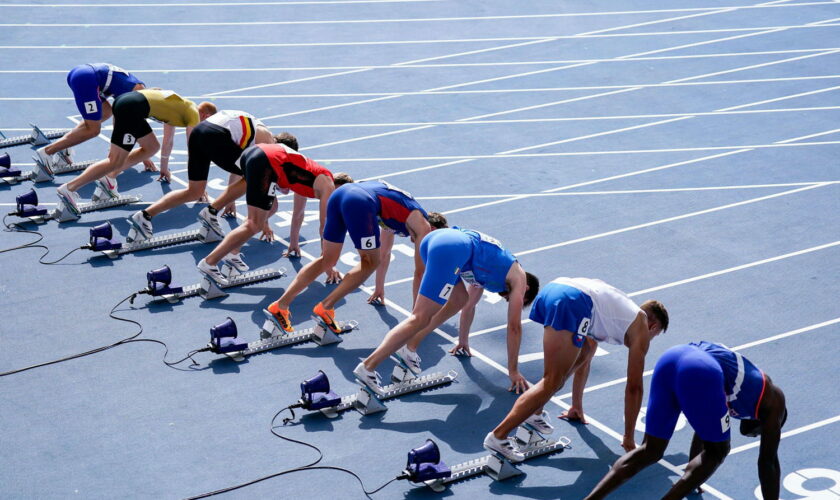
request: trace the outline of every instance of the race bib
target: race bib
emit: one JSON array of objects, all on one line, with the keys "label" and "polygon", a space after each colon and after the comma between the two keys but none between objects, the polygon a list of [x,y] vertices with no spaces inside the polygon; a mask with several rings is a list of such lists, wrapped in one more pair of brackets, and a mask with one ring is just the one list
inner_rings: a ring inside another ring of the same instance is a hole
[{"label": "race bib", "polygon": [[464,271],[460,273],[461,280],[462,279],[467,283],[471,285],[477,285],[478,283],[473,272],[471,271]]},{"label": "race bib", "polygon": [[454,287],[454,285],[450,284],[445,284],[440,293],[439,294],[439,298],[446,300],[448,300],[449,296],[451,292]]},{"label": "race bib", "polygon": [[368,250],[376,248],[376,240],[374,236],[365,237],[361,238],[360,242],[361,246],[361,249]]},{"label": "race bib", "polygon": [[730,417],[728,413],[721,418],[721,429],[723,433],[729,431],[730,427]]},{"label": "race bib", "polygon": [[97,101],[89,101],[84,103],[84,106],[87,113],[94,113],[98,111]]},{"label": "race bib", "polygon": [[124,133],[123,142],[122,140],[123,145],[133,145],[137,142],[134,136],[128,133],[126,133],[125,135]]},{"label": "race bib", "polygon": [[387,182],[387,181],[381,179],[378,181],[385,185],[387,189],[397,192],[409,198],[413,198],[413,197],[410,193],[406,191],[396,187]]},{"label": "race bib", "polygon": [[489,243],[494,245],[500,248],[502,248],[502,246],[500,242],[496,239],[479,231],[475,231],[479,236],[481,240],[481,241]]},{"label": "race bib", "polygon": [[272,196],[275,197],[278,195],[279,187],[276,182],[272,182],[269,187],[267,193],[268,196]]},{"label": "race bib", "polygon": [[577,333],[580,335],[585,336],[588,334],[591,323],[591,319],[589,318],[583,318],[580,323],[578,329]]}]

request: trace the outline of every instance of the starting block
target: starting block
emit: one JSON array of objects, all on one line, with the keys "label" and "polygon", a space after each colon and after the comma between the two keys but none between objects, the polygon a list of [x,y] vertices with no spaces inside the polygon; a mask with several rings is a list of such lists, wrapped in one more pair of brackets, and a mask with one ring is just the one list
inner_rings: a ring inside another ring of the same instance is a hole
[{"label": "starting block", "polygon": [[[272,333],[266,336],[266,331],[264,326],[259,340],[246,343],[233,341],[237,336],[236,325],[229,317],[226,322],[211,329],[211,340],[207,347],[216,354],[223,354],[236,361],[242,361],[246,356],[278,348],[310,341],[314,341],[320,345],[325,345],[342,341],[334,333],[321,323],[312,328],[305,329],[294,333],[285,333],[276,335]],[[347,333],[359,327],[356,321],[338,322],[343,334]]]},{"label": "starting block", "polygon": [[40,146],[49,144],[52,139],[60,138],[71,130],[69,129],[62,129],[50,130],[44,132],[34,124],[30,124],[32,130],[29,135],[11,137],[7,138],[0,132],[0,149],[10,147],[22,145]]},{"label": "starting block", "polygon": [[91,160],[80,162],[73,162],[71,158],[72,151],[68,149],[57,153],[58,161],[50,168],[43,164],[37,156],[32,156],[35,163],[35,169],[27,174],[29,179],[37,183],[46,182],[50,182],[54,180],[55,175],[80,171],[94,164],[97,160]]},{"label": "starting block", "polygon": [[142,199],[142,195],[121,195],[117,197],[111,197],[105,193],[97,186],[91,202],[83,202],[78,204],[79,212],[77,213],[73,210],[62,200],[59,202],[59,206],[51,213],[49,218],[57,220],[59,222],[65,222],[78,220],[82,214],[102,210],[108,208],[125,205],[138,202]]},{"label": "starting block", "polygon": [[[495,453],[491,453],[483,457],[452,466],[450,475],[443,477],[413,482],[422,482],[436,492],[443,492],[448,484],[482,474],[486,474],[496,481],[502,481],[519,475],[523,472],[507,459]],[[571,440],[562,436],[556,439],[550,439],[545,437],[529,425],[525,424],[518,428],[514,438],[515,445],[525,456],[525,461],[537,457],[561,452],[570,446]]]},{"label": "starting block", "polygon": [[[200,283],[184,287],[171,286],[171,272],[167,265],[163,268],[147,273],[148,287],[137,293],[150,295],[153,301],[166,301],[170,303],[175,303],[187,298],[199,295],[206,299],[211,299],[229,295],[224,290],[279,278],[286,275],[286,268],[274,269],[270,268],[243,273],[239,273],[230,266],[223,266],[222,272],[230,277],[227,285],[217,284],[205,276]],[[94,250],[104,251],[100,248]]]},{"label": "starting block", "polygon": [[[319,411],[329,418],[336,418],[339,413],[351,409],[355,409],[363,415],[368,415],[388,410],[383,402],[406,394],[428,390],[451,383],[458,376],[457,372],[451,370],[447,373],[438,372],[413,378],[410,381],[382,386],[380,394],[375,393],[370,389],[363,385],[356,394],[340,397],[329,391],[329,382],[326,376],[322,371],[314,378],[308,380],[301,384],[302,395],[297,407]],[[312,405],[307,406],[304,402],[313,400],[313,398],[322,402],[316,406]],[[330,397],[321,397],[325,394]]]},{"label": "starting block", "polygon": [[[210,243],[220,241],[221,239],[216,232],[200,227],[202,228],[190,231],[158,236],[140,241],[136,240],[114,246],[103,245],[99,247],[92,246],[90,250],[99,251],[111,259],[115,259],[124,254],[145,250],[165,247],[197,241],[203,243]],[[118,240],[112,238],[113,229],[111,229],[106,239],[114,243],[118,243]],[[95,230],[101,226],[96,226],[90,230],[92,239]]]},{"label": "starting block", "polygon": [[[271,313],[266,310],[262,310],[266,318],[260,332],[260,338],[267,340],[272,339],[272,342],[277,344],[273,348],[313,341],[322,346],[341,342],[342,340],[338,335],[325,325],[321,319],[312,315],[312,319],[315,323],[315,327],[297,331],[291,333],[287,332],[277,325]],[[341,334],[357,329],[358,323],[354,321],[339,321],[338,325],[341,330]]]}]

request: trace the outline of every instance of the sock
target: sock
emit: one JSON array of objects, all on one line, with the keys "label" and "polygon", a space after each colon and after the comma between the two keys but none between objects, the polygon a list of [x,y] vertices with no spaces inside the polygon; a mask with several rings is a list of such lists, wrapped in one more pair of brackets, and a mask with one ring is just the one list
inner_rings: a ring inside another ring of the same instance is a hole
[{"label": "sock", "polygon": [[150,221],[152,218],[152,216],[144,209],[145,210],[141,210],[141,212],[143,216],[145,219]]},{"label": "sock", "polygon": [[211,215],[215,216],[218,214],[218,210],[216,209],[211,205],[209,207],[208,205],[208,210]]}]

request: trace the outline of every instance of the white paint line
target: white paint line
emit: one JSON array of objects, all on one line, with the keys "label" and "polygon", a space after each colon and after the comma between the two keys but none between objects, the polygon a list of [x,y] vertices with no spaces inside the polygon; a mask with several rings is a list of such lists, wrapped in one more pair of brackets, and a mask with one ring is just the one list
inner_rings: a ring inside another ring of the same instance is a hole
[{"label": "white paint line", "polygon": [[[548,19],[562,18],[581,15],[572,13],[555,13],[553,14],[512,14],[506,15],[409,18],[353,19],[274,21],[246,21],[139,23],[1,23],[0,27],[138,27],[227,26],[257,26],[261,25],[278,26],[344,25],[367,24],[431,23],[470,22],[509,20]],[[700,12],[694,15],[704,15],[746,9],[752,9],[830,5],[836,5],[831,1],[776,5],[764,4],[740,6],[666,10],[659,12]],[[603,13],[599,15],[619,15],[612,13]],[[598,15],[596,12],[588,15]]]},{"label": "white paint line", "polygon": [[840,132],[840,129],[835,129],[826,131],[794,138],[789,139],[781,141],[776,141],[781,144],[799,141],[800,140],[816,137],[827,135],[835,133]]},{"label": "white paint line", "polygon": [[636,230],[708,214],[733,208],[806,191],[826,186],[827,184],[820,183],[815,185],[807,186],[759,197],[688,213],[661,219],[588,236],[553,244],[524,251],[513,252],[518,257],[583,242],[610,236]]},{"label": "white paint line", "polygon": [[[812,430],[840,421],[840,415],[826,419],[785,432],[781,433],[781,439],[783,439]],[[750,443],[730,449],[729,456],[749,450],[760,446],[760,438]],[[680,468],[684,468],[688,464],[683,464]]]},{"label": "white paint line", "polygon": [[[183,48],[187,49],[216,48],[252,48],[337,46],[426,44],[459,43],[490,41],[541,40],[551,38],[559,40],[574,39],[601,38],[652,37],[716,33],[751,32],[771,29],[775,31],[790,29],[810,29],[840,26],[835,23],[820,22],[807,25],[798,25],[767,27],[710,29],[700,30],[681,30],[657,32],[643,32],[613,33],[586,35],[548,35],[533,37],[514,37],[471,39],[437,40],[379,41],[312,42],[308,43],[289,42],[285,43],[253,43],[231,44],[162,44],[154,45],[150,44],[134,45],[10,45],[0,46],[0,49],[42,50],[51,49],[65,50],[74,49],[144,49]],[[613,29],[625,29],[620,27]]]},{"label": "white paint line", "polygon": [[[752,106],[774,102],[810,95],[837,90],[840,86],[834,86],[807,92],[803,92],[798,94],[771,99],[764,100],[759,102],[749,104]],[[748,105],[741,105],[727,108],[723,108],[718,111],[728,111],[737,110]]]},{"label": "white paint line", "polygon": [[[219,96],[235,92],[257,89],[303,82],[352,74],[361,72],[367,70],[353,70],[340,72],[295,79],[272,83],[252,86],[235,89],[204,94],[200,97],[210,97]],[[277,115],[281,117],[285,115]]]},{"label": "white paint line", "polygon": [[[751,56],[822,52],[831,50],[840,49],[840,47],[825,47],[821,48],[774,50],[716,53],[686,54],[667,56],[635,57],[631,60],[620,58],[603,58],[585,59],[475,62],[416,64],[398,63],[394,65],[336,66],[299,66],[277,67],[223,68],[187,68],[153,69],[127,68],[131,72],[137,74],[159,73],[170,74],[184,73],[265,72],[310,71],[329,71],[363,69],[392,69],[397,68],[416,69],[476,67],[492,67],[526,65],[549,65],[587,63],[683,60],[715,58],[747,57]],[[67,69],[44,70],[38,69],[0,69],[0,74],[67,74]],[[342,96],[373,95],[369,94],[311,94],[315,96],[334,95]],[[618,85],[614,87],[625,87],[630,85]],[[552,40],[557,37],[545,37]],[[438,1],[436,0],[421,0],[425,1]],[[469,39],[463,41],[475,41]]]},{"label": "white paint line", "polygon": [[436,2],[440,0],[330,0],[302,1],[298,1],[220,2],[201,2],[143,3],[68,3],[46,4],[10,3],[0,3],[0,8],[118,8],[135,7],[148,8],[153,7],[157,8],[166,7],[205,7],[214,8],[230,6],[234,7],[255,6],[312,6],[346,4],[375,4],[398,3],[419,3]]}]

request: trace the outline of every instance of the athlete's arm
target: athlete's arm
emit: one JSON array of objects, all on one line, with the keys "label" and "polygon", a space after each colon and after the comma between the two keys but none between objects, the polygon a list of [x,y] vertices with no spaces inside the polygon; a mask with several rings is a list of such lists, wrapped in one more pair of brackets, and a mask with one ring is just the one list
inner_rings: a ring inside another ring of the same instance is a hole
[{"label": "athlete's arm", "polygon": [[306,197],[296,193],[293,194],[293,207],[291,221],[288,253],[289,252],[295,252],[300,253],[299,237],[300,229],[302,225],[305,214],[305,208],[307,201]]},{"label": "athlete's arm", "polygon": [[464,354],[471,357],[469,346],[469,333],[474,317],[476,306],[483,294],[484,287],[476,285],[467,286],[468,298],[467,302],[462,309],[459,321],[459,339],[458,344],[451,349],[450,353],[455,355]]},{"label": "athlete's arm", "polygon": [[[315,180],[313,187],[314,194],[319,200],[319,236],[321,237],[322,253],[323,255],[324,248],[323,231],[324,231],[327,214],[327,209],[328,201],[335,189],[334,179],[326,175],[319,175]],[[342,277],[337,268],[333,265],[326,273],[326,283],[341,283]]]},{"label": "athlete's arm", "polygon": [[785,397],[781,390],[771,382],[768,376],[764,397],[759,412],[761,424],[761,433],[758,464],[758,471],[763,499],[779,499],[780,481],[780,466],[778,458],[778,448],[781,437],[781,429],[784,417],[785,405]]},{"label": "athlete's arm", "polygon": [[385,279],[390,262],[391,253],[395,237],[394,233],[383,229],[380,233],[380,260],[379,265],[376,270],[375,281],[375,287],[374,291],[368,299],[368,303],[377,303],[384,304],[384,289]]},{"label": "athlete's arm", "polygon": [[626,386],[625,391],[625,428],[622,446],[627,452],[635,448],[634,434],[636,421],[640,410],[644,391],[643,386],[643,377],[645,357],[649,347],[650,337],[647,326],[646,316],[644,312],[639,312],[637,316],[628,329],[625,342],[629,348]]},{"label": "athlete's arm", "polygon": [[506,279],[509,290],[507,297],[508,302],[507,327],[507,340],[508,370],[511,383],[509,390],[514,391],[518,394],[528,389],[528,383],[518,370],[518,359],[520,350],[522,331],[521,320],[526,284],[525,272],[516,261],[508,272]]},{"label": "athlete's arm", "polygon": [[160,175],[158,180],[169,182],[171,179],[171,175],[168,164],[169,162],[171,152],[173,148],[174,142],[175,127],[168,124],[164,124],[163,129],[163,137],[160,154]]},{"label": "athlete's arm", "polygon": [[414,273],[412,287],[413,304],[416,302],[420,286],[425,269],[425,265],[420,255],[420,246],[423,239],[431,230],[431,226],[419,210],[414,210],[409,215],[406,221],[406,226],[409,232],[414,245]]}]

